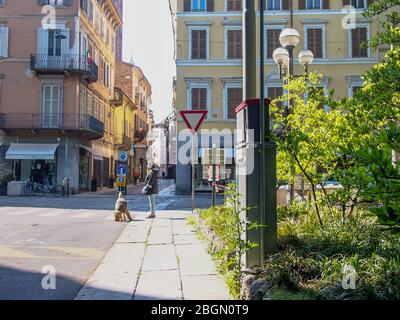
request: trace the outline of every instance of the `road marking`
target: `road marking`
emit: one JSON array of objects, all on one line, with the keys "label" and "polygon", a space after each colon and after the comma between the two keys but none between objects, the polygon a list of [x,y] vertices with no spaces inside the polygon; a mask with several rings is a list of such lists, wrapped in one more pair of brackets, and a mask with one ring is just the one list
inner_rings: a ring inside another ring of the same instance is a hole
[{"label": "road marking", "polygon": [[[103,257],[105,252],[99,249],[89,248],[58,247],[31,246],[27,247],[19,246],[5,247],[7,246],[0,246],[0,258],[13,258],[36,259],[53,259],[57,260],[76,259],[80,260],[91,259],[99,259]],[[54,251],[61,253],[67,254],[67,256],[48,256],[34,255],[36,254],[26,252],[20,249],[38,249]]]},{"label": "road marking", "polygon": [[37,258],[36,256],[25,252],[8,247],[6,247],[0,246],[0,258],[28,258],[32,259]]}]

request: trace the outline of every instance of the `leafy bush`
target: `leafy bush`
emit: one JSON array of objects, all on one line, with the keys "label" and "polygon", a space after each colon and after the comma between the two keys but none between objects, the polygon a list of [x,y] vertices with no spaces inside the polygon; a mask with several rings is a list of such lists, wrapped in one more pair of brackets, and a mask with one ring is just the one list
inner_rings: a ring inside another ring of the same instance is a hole
[{"label": "leafy bush", "polygon": [[[396,300],[400,299],[400,239],[376,223],[375,219],[371,218],[360,212],[354,214],[352,218],[345,221],[341,220],[341,212],[332,210],[324,213],[324,227],[320,226],[316,213],[305,205],[297,204],[287,208],[279,208],[279,224],[278,228],[280,252],[269,257],[265,264],[263,275],[271,286],[272,298],[290,298],[294,295],[306,299],[369,299],[384,300],[391,299]],[[352,290],[346,290],[342,287],[343,273],[345,266],[352,266],[356,272],[356,288]],[[275,290],[286,292],[288,296],[280,294],[272,294]]]},{"label": "leafy bush", "polygon": [[239,200],[239,195],[236,190],[236,185],[231,183],[225,193],[225,205],[199,211],[199,217],[203,223],[215,236],[210,244],[210,247],[216,261],[219,270],[225,277],[231,294],[236,298],[240,297],[243,264],[242,257],[245,252],[257,246],[257,245],[243,238],[243,234],[248,230],[261,227],[242,218],[247,209],[241,207]]}]

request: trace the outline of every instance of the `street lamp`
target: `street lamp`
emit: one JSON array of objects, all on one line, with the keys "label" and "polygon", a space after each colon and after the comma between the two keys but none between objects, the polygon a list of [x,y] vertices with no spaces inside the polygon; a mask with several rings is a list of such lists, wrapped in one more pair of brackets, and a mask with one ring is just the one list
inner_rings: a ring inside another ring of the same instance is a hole
[{"label": "street lamp", "polygon": [[[282,79],[284,75],[289,74],[292,78],[294,75],[294,67],[293,69],[294,61],[293,52],[295,48],[300,42],[300,36],[299,32],[295,29],[291,28],[285,28],[281,33],[279,39],[282,47],[276,49],[273,53],[273,59],[275,63],[279,66],[279,70],[280,78]],[[299,53],[298,58],[300,63],[304,68],[306,74],[308,73],[308,69],[314,60],[314,56],[312,52],[308,49],[304,49]],[[288,73],[285,72],[288,68]]]},{"label": "street lamp", "polygon": [[[294,58],[293,54],[295,47],[299,44],[300,40],[300,36],[299,32],[295,29],[291,28],[285,28],[281,33],[279,39],[282,47],[275,49],[273,53],[273,59],[275,63],[279,66],[279,71],[280,79],[283,79],[284,76],[289,75],[288,81],[294,77]],[[299,53],[298,57],[299,63],[303,66],[305,75],[308,75],[309,70],[309,66],[313,63],[314,58],[314,54],[309,49],[304,49]],[[290,199],[293,200],[294,198],[294,184],[292,184],[290,188]],[[286,107],[285,114],[286,118],[289,114],[289,105],[293,104],[292,99]]]}]

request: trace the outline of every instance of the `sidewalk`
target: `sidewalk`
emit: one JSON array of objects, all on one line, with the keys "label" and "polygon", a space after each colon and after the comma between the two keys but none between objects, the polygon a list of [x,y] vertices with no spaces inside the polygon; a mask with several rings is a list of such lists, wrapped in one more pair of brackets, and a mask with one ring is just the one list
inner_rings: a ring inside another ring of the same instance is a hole
[{"label": "sidewalk", "polygon": [[225,284],[216,270],[215,265],[205,246],[197,237],[192,227],[186,223],[186,219],[192,212],[182,210],[178,211],[167,210],[175,200],[171,199],[162,203],[156,220],[146,220],[144,213],[138,214],[134,222],[129,223],[121,235],[95,272],[78,294],[75,300],[217,300],[226,300],[231,299]]}]

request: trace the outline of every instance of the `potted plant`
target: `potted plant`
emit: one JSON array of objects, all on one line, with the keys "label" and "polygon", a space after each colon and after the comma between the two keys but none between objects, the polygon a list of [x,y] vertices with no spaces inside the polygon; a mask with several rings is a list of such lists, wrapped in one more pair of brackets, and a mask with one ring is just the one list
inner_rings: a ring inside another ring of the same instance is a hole
[{"label": "potted plant", "polygon": [[6,196],[7,194],[7,187],[9,182],[14,180],[14,179],[12,171],[6,168],[6,164],[4,163],[0,163],[0,196]]}]

